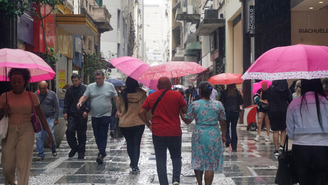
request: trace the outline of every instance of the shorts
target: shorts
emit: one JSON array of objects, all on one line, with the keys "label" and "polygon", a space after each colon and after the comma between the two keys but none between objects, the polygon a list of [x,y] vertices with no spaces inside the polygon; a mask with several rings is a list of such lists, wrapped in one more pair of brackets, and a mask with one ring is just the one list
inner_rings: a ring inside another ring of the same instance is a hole
[{"label": "shorts", "polygon": [[271,128],[274,131],[278,131],[285,130],[286,128],[286,112],[277,111],[273,111],[268,113],[269,116]]},{"label": "shorts", "polygon": [[257,108],[257,112],[264,112],[262,113],[268,114],[268,110],[263,108]]}]

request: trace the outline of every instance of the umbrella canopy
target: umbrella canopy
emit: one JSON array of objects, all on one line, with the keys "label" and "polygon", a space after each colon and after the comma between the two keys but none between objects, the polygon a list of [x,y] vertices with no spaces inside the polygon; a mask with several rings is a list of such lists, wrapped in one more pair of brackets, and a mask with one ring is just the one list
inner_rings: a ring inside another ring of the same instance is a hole
[{"label": "umbrella canopy", "polygon": [[121,86],[125,86],[125,82],[121,80],[117,79],[107,79],[106,81],[113,84],[115,87]]},{"label": "umbrella canopy", "polygon": [[[262,84],[261,86],[262,81],[261,81],[257,83],[254,83],[253,85],[253,89],[252,93],[255,94],[256,94],[258,90],[262,88]],[[272,85],[272,81],[267,81],[267,88],[270,88],[268,87]]]},{"label": "umbrella canopy", "polygon": [[139,78],[140,79],[149,79],[147,80],[159,79],[160,77],[164,77],[175,78],[189,75],[199,73],[206,70],[207,69],[203,67],[195,62],[179,62],[171,61],[173,62],[169,62],[162,64],[158,65],[149,67]]},{"label": "umbrella canopy", "polygon": [[225,85],[232,84],[237,83],[235,84],[241,83],[245,80],[241,79],[242,75],[238,74],[230,73],[223,73],[211,77],[211,78],[207,81],[213,85],[217,84],[221,85]]},{"label": "umbrella canopy", "polygon": [[295,45],[283,47],[277,47],[270,50],[261,55],[250,67],[244,74],[242,77],[244,79],[257,79],[268,80],[291,79],[307,79],[328,78],[328,47],[324,46],[305,45],[299,44]]},{"label": "umbrella canopy", "polygon": [[54,78],[56,74],[50,66],[41,58],[33,53],[19,49],[11,49],[3,48],[5,49],[0,49],[0,81],[7,81],[6,76],[7,78],[8,74],[5,74],[6,69],[8,73],[11,68],[22,68],[29,69],[31,74],[31,78],[30,82],[36,82],[46,80],[50,80]]},{"label": "umbrella canopy", "polygon": [[113,66],[121,71],[128,76],[138,81],[142,84],[152,89],[157,90],[157,88],[158,80],[142,80],[138,79],[143,72],[150,67],[149,66],[149,65],[138,59],[132,57],[124,56],[126,57],[121,57],[113,59],[110,60],[110,62]]}]

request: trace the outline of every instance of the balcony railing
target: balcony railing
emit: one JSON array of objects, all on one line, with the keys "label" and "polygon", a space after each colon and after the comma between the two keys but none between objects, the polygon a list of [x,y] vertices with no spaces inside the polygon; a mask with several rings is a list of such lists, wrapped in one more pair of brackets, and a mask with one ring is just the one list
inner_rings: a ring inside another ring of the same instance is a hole
[{"label": "balcony railing", "polygon": [[196,6],[195,8],[196,5],[188,5],[188,7],[186,7],[178,8],[176,12],[176,16],[175,17],[177,21],[184,21],[194,23],[196,24],[199,23],[200,15],[199,10]]},{"label": "balcony railing", "polygon": [[216,30],[217,28],[226,26],[225,25],[225,19],[219,19],[219,11],[215,9],[207,9],[209,10],[204,10],[204,17],[201,17],[199,25],[197,27],[196,34],[199,36],[208,36]]}]

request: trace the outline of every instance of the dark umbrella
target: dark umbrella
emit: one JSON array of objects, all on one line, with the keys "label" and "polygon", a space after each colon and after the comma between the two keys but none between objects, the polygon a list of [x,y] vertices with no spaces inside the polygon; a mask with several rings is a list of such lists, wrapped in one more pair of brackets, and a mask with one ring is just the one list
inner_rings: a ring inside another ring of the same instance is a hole
[{"label": "dark umbrella", "polygon": [[106,80],[107,82],[112,83],[115,87],[120,86],[125,86],[125,82],[121,80],[115,79],[110,79]]}]

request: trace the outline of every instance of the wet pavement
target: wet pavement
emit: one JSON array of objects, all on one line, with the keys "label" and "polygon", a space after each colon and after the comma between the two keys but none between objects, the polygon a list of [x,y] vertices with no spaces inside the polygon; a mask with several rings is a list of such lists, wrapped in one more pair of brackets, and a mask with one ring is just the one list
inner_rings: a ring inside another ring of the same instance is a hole
[{"label": "wet pavement", "polygon": [[[91,123],[88,123],[86,155],[85,160],[78,160],[76,155],[72,158],[67,157],[70,150],[65,138],[57,150],[58,156],[54,158],[49,149],[44,150],[46,155],[43,161],[36,161],[38,153],[34,150],[32,165],[29,184],[45,185],[56,184],[60,184],[65,185],[69,184],[90,185],[110,184],[121,185],[139,185],[137,184],[148,185],[159,184],[156,169],[156,165],[151,133],[146,127],[141,144],[141,151],[139,164],[140,174],[130,174],[129,159],[126,149],[125,139],[121,138],[112,140],[108,139],[107,152],[108,156],[104,158],[104,164],[98,165],[96,162],[98,152],[92,130]],[[272,138],[270,142],[265,142],[262,136],[260,142],[254,142],[255,132],[246,131],[246,127],[240,125],[237,130],[238,132],[238,146],[236,154],[231,152],[231,147],[226,149],[224,153],[224,173],[215,173],[213,184],[231,185],[268,184],[274,184],[274,180],[278,164],[273,154],[274,148]],[[193,171],[190,167],[191,157],[191,136],[194,124],[187,125],[182,122],[182,129],[183,133],[182,140],[182,164],[181,185],[188,184],[197,184]],[[168,153],[167,165],[169,182],[172,174],[172,164]],[[4,184],[4,179],[2,173],[2,167],[0,164],[0,184]],[[266,133],[262,130],[261,136]]]}]

